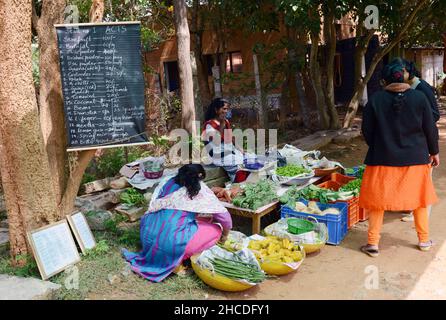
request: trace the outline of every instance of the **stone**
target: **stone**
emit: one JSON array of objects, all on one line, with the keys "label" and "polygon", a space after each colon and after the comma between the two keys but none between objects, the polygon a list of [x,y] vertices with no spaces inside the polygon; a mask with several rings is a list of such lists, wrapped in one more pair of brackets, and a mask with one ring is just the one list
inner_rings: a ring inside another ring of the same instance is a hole
[{"label": "stone", "polygon": [[0,212],[5,211],[6,211],[6,204],[4,199],[4,195],[2,194],[0,194]]},{"label": "stone", "polygon": [[147,203],[150,203],[151,200],[153,195],[153,192],[147,192],[145,193],[144,194],[144,198],[146,199]]},{"label": "stone", "polygon": [[130,222],[133,222],[138,221],[141,217],[146,212],[147,208],[146,206],[144,207],[132,207],[128,208],[122,205],[120,205],[115,208],[115,211],[128,217]]},{"label": "stone", "polygon": [[139,228],[140,224],[139,221],[132,222],[128,222],[124,221],[117,225],[118,230],[122,231],[126,231]]},{"label": "stone", "polygon": [[5,219],[5,220],[0,221],[0,228],[8,228],[9,225],[8,220],[9,219]]},{"label": "stone", "polygon": [[337,136],[333,138],[333,142],[338,143],[345,143],[350,141],[355,138],[359,137],[361,134],[362,133],[358,130],[350,130],[352,129],[348,130],[340,131],[338,136]]},{"label": "stone", "polygon": [[295,146],[302,150],[306,151],[317,150],[329,144],[333,139],[335,137],[339,134],[337,131],[333,131],[323,131],[317,132],[311,135],[301,139],[295,141],[290,143],[290,144]]},{"label": "stone", "polygon": [[131,267],[129,263],[126,263],[126,264],[122,271],[121,270],[121,275],[125,278],[126,278],[131,275],[132,271]]},{"label": "stone", "polygon": [[126,189],[112,189],[108,191],[108,192],[110,196],[110,202],[114,204],[119,204],[121,201],[120,197],[123,192],[125,192]]},{"label": "stone", "polygon": [[121,177],[121,178],[114,180],[110,183],[110,187],[113,189],[123,189],[129,187],[130,185],[125,177]]},{"label": "stone", "polygon": [[93,230],[98,231],[102,231],[106,229],[105,224],[105,222],[113,218],[113,213],[109,211],[105,210],[93,210],[95,211],[90,211],[86,213],[85,214],[86,219],[92,231]]},{"label": "stone", "polygon": [[13,276],[5,275],[0,275],[0,298],[3,300],[48,300],[52,299],[55,291],[61,288],[60,284],[56,284],[48,281],[44,281],[34,278],[25,278]]},{"label": "stone", "polygon": [[107,178],[90,182],[83,185],[84,189],[84,192],[87,194],[93,193],[106,190],[111,188],[110,184],[114,179],[115,181],[115,177],[110,178],[110,177]]},{"label": "stone", "polygon": [[9,242],[9,236],[8,229],[4,228],[0,228],[0,253],[3,253],[7,251],[8,250]]},{"label": "stone", "polygon": [[120,278],[118,275],[114,275],[110,274],[108,276],[108,280],[111,286],[112,285],[113,285],[120,282],[121,279]]},{"label": "stone", "polygon": [[116,199],[116,193],[110,192],[103,192],[98,194],[92,195],[85,195],[77,197],[75,201],[75,207],[79,210],[83,212],[98,210],[108,210],[112,208]]}]

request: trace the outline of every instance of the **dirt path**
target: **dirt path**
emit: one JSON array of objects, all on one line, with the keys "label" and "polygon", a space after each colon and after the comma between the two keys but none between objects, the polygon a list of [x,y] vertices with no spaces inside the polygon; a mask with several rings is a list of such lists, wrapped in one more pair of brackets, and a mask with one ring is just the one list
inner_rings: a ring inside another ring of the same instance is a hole
[{"label": "dirt path", "polygon": [[[367,222],[360,223],[352,228],[340,246],[326,246],[320,253],[308,256],[298,272],[275,280],[268,280],[260,286],[238,294],[219,293],[211,298],[218,299],[446,299],[446,220],[446,157],[442,156],[443,164],[434,171],[434,181],[440,201],[433,209],[431,220],[431,237],[437,245],[429,252],[425,253],[416,249],[417,239],[413,223],[399,221],[402,213],[386,213],[380,246],[381,254],[376,260],[361,253],[358,249],[367,240]],[[363,160],[366,150],[364,142],[359,139],[342,148],[331,146],[323,151],[347,165],[355,165]],[[446,154],[446,118],[439,123],[441,131],[440,142],[441,154]],[[373,274],[377,275],[377,286],[373,286]]]}]

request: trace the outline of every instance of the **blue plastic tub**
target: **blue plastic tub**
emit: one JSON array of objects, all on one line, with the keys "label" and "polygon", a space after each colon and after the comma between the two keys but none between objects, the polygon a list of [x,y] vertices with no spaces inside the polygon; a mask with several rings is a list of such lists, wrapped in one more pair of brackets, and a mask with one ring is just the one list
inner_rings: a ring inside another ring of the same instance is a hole
[{"label": "blue plastic tub", "polygon": [[[327,244],[338,245],[342,242],[348,231],[347,225],[348,217],[347,218],[348,211],[348,207],[347,203],[322,204],[318,202],[317,205],[322,211],[328,208],[335,208],[342,212],[338,215],[334,214],[321,215],[305,213],[296,211],[285,205],[282,206],[281,211],[281,217],[284,218],[293,217],[307,219],[305,218],[311,217],[315,218],[318,222],[323,223],[327,226],[329,237]],[[304,200],[299,200],[304,203],[308,205],[308,201]]]}]

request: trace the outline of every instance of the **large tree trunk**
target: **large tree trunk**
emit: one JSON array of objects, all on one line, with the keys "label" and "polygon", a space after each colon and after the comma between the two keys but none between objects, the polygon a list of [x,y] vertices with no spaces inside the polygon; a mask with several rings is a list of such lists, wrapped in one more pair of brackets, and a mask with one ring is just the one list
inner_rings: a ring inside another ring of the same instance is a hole
[{"label": "large tree trunk", "polygon": [[334,64],[336,52],[336,36],[334,8],[331,5],[325,18],[324,23],[324,32],[326,44],[326,68],[325,72],[327,81],[326,82],[326,87],[325,94],[326,104],[328,111],[329,119],[329,127],[332,129],[337,129],[340,127],[339,118],[335,105],[334,82]]},{"label": "large tree trunk", "polygon": [[194,125],[195,115],[192,73],[190,51],[190,37],[187,16],[187,8],[185,0],[174,0],[176,33],[178,48],[178,63],[181,93],[182,107],[182,127],[195,137],[196,129]]},{"label": "large tree trunk", "polygon": [[32,11],[31,0],[26,1],[0,0],[0,66],[2,77],[0,84],[0,157],[2,181],[8,213],[11,254],[13,258],[21,254],[29,254],[26,238],[26,232],[43,224],[56,221],[58,217],[58,211],[55,205],[54,192],[48,180],[50,179],[50,169],[44,146],[43,137],[39,124],[39,116],[31,69],[32,63],[31,46],[31,21]]},{"label": "large tree trunk", "polygon": [[57,201],[60,202],[66,186],[68,170],[67,166],[66,139],[65,121],[63,107],[63,101],[56,31],[53,24],[63,23],[66,4],[66,0],[45,0],[42,4],[42,9],[40,18],[38,19],[35,27],[38,35],[40,54],[40,76],[39,101],[40,121],[46,150],[50,167],[52,173],[49,178],[52,182]]},{"label": "large tree trunk", "polygon": [[[417,15],[420,11],[430,0],[421,0],[423,1],[418,1],[408,17],[404,20],[404,24],[401,28],[396,36],[383,48],[375,54],[364,78],[358,81],[352,98],[347,106],[347,113],[343,122],[343,127],[347,128],[352,125],[359,107],[359,102],[363,94],[365,87],[373,75],[376,68],[385,55],[389,53],[402,39],[406,34],[409,29],[414,22]],[[362,58],[360,61],[358,55],[355,58],[355,65],[356,73],[361,72]],[[366,39],[364,46],[367,49],[371,36]]]},{"label": "large tree trunk", "polygon": [[311,80],[315,91],[317,110],[318,108],[321,129],[328,129],[330,125],[330,119],[327,110],[325,100],[324,90],[322,85],[321,76],[321,72],[318,60],[319,34],[315,32],[311,34],[311,41],[310,64],[310,72]]},{"label": "large tree trunk", "polygon": [[212,99],[212,94],[209,86],[208,77],[207,61],[205,61],[202,50],[203,46],[202,42],[203,32],[204,27],[201,19],[199,13],[200,7],[199,0],[194,0],[193,5],[192,21],[191,22],[192,25],[191,32],[194,38],[193,45],[193,49],[197,68],[198,86],[199,86],[200,100],[201,104],[196,106],[197,110],[197,117],[199,114],[203,114],[204,108],[208,106]]}]

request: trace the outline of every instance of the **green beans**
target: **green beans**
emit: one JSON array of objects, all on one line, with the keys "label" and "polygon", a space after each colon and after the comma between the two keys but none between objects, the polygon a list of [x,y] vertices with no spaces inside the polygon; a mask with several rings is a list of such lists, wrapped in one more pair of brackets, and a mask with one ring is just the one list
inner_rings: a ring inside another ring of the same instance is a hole
[{"label": "green beans", "polygon": [[265,280],[265,274],[254,265],[249,263],[221,258],[215,258],[210,261],[213,266],[216,273],[229,278],[238,280],[243,279],[253,283],[259,283]]}]

